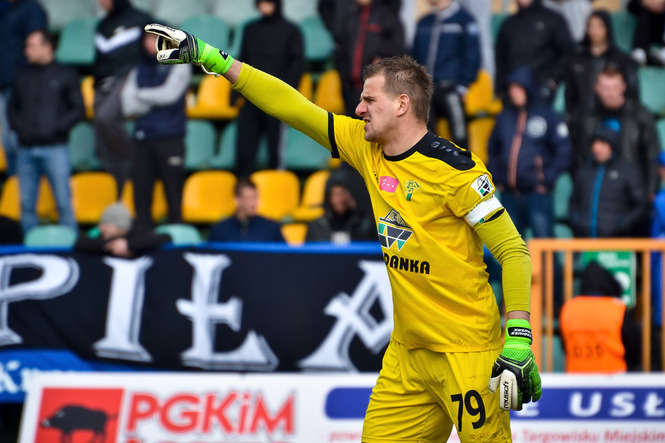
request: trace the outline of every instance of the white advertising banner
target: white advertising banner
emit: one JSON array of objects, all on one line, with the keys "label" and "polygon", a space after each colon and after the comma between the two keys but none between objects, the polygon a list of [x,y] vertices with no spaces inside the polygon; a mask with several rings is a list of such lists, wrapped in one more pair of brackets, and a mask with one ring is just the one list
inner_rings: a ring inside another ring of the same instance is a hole
[{"label": "white advertising banner", "polygon": [[[57,374],[42,373],[31,378],[18,443],[104,442],[109,443],[217,443],[225,442],[248,443],[337,443],[360,442],[362,421],[376,374],[286,374],[254,375],[194,373],[101,373]],[[513,442],[665,442],[665,375],[573,376],[544,374],[543,379],[543,400],[512,415]],[[453,434],[451,442],[460,440]]]}]

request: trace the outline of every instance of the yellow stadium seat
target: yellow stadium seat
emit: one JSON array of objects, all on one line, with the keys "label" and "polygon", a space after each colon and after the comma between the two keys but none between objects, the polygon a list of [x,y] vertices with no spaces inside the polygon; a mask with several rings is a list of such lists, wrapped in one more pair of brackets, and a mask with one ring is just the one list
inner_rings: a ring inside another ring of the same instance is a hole
[{"label": "yellow stadium seat", "polygon": [[[154,186],[153,193],[153,197],[151,209],[153,219],[157,222],[167,216],[168,208],[163,183],[161,180],[157,180]],[[132,217],[135,217],[134,195],[132,182],[127,180],[123,188],[121,200],[129,210]]]},{"label": "yellow stadium seat", "polygon": [[289,223],[281,226],[281,231],[283,236],[287,243],[291,246],[298,246],[302,245],[305,241],[307,230],[307,225],[304,223]]},{"label": "yellow stadium seat", "polygon": [[437,121],[436,130],[436,132],[439,137],[449,140],[451,136],[449,125],[447,119],[441,118]]},{"label": "yellow stadium seat", "polygon": [[92,119],[94,114],[94,78],[91,76],[87,76],[82,79],[81,85],[81,90],[83,98],[85,109],[86,119]]},{"label": "yellow stadium seat", "polygon": [[259,194],[259,198],[258,211],[259,215],[279,221],[292,214],[298,205],[300,192],[298,178],[293,172],[284,170],[262,170],[252,174],[250,178],[257,187]]},{"label": "yellow stadium seat", "polygon": [[314,96],[314,103],[330,112],[340,114],[345,114],[345,109],[342,91],[341,80],[338,71],[334,70],[328,70],[320,76]]},{"label": "yellow stadium seat", "polygon": [[471,116],[479,114],[485,114],[496,115],[501,111],[502,107],[501,101],[494,98],[493,83],[492,78],[488,72],[484,70],[480,70],[476,81],[470,85],[468,92],[465,99],[465,110],[466,114]]},{"label": "yellow stadium seat", "polygon": [[109,205],[117,201],[117,197],[116,182],[111,174],[104,172],[83,172],[72,176],[70,180],[72,195],[72,204],[75,217],[78,223],[90,224],[94,224],[98,222],[105,208]]},{"label": "yellow stadium seat", "polygon": [[[0,200],[0,214],[19,221],[21,215],[19,182],[17,176],[11,176],[5,182]],[[37,204],[37,214],[39,218],[51,221],[56,221],[58,217],[57,209],[51,187],[46,177],[42,177],[40,181]]]},{"label": "yellow stadium seat", "polygon": [[478,118],[472,121],[469,125],[469,149],[481,159],[486,165],[488,158],[488,142],[495,124],[495,119],[492,117],[485,117],[481,118]]},{"label": "yellow stadium seat", "polygon": [[7,170],[7,166],[6,157],[4,149],[0,142],[0,172],[5,173]]},{"label": "yellow stadium seat", "polygon": [[304,73],[301,78],[298,88],[299,92],[309,100],[311,101],[313,96],[313,80],[311,74],[307,73]]},{"label": "yellow stadium seat", "polygon": [[232,214],[235,210],[235,202],[233,194],[236,178],[233,174],[227,171],[200,171],[194,173],[187,178],[183,191],[183,203],[182,212],[184,221],[188,223],[214,223]]},{"label": "yellow stadium seat", "polygon": [[224,77],[217,77],[210,75],[204,75],[198,88],[197,97],[193,106],[188,106],[186,111],[189,118],[226,120],[235,118],[238,113],[238,108],[231,105],[230,101],[231,91],[230,83]]},{"label": "yellow stadium seat", "polygon": [[299,206],[293,213],[293,218],[300,221],[307,222],[311,221],[322,216],[324,211],[323,206],[325,195],[325,189],[326,183],[330,174],[329,170],[321,170],[313,173],[306,179],[304,186],[301,201]]}]

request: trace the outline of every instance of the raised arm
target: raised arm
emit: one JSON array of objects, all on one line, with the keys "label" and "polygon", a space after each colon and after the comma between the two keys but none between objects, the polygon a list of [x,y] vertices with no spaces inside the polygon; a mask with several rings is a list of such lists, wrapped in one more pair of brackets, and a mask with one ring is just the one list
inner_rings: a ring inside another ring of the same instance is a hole
[{"label": "raised arm", "polygon": [[206,73],[223,76],[232,83],[233,88],[239,92],[249,101],[267,113],[307,135],[323,146],[330,150],[329,127],[332,123],[332,116],[326,111],[310,102],[295,89],[277,78],[236,60],[228,54],[183,31],[158,24],[146,25],[145,30],[157,35],[157,60],[161,63],[170,64],[189,63],[200,65]]}]

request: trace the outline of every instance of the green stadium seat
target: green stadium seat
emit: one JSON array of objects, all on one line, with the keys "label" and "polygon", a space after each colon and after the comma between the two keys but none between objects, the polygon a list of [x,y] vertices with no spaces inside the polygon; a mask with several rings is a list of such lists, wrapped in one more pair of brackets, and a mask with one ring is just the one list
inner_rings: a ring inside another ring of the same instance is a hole
[{"label": "green stadium seat", "polygon": [[290,170],[317,170],[326,168],[330,157],[330,152],[313,140],[296,129],[289,127],[286,134],[285,155],[285,167]]},{"label": "green stadium seat", "polygon": [[159,0],[131,0],[132,6],[145,12],[151,13],[151,12],[156,10],[157,6],[158,6]]},{"label": "green stadium seat", "polygon": [[[210,161],[211,167],[218,169],[224,169],[231,170],[236,167],[236,149],[237,127],[236,122],[230,122],[224,130],[220,139],[218,152]],[[263,136],[260,142],[257,162],[257,166],[260,170],[266,168],[268,163],[268,157],[267,140]]]},{"label": "green stadium seat", "polygon": [[305,19],[305,18],[318,15],[317,6],[318,2],[311,0],[286,0],[283,5],[284,10],[283,10],[285,17],[293,22],[297,23]]},{"label": "green stadium seat", "polygon": [[664,118],[657,120],[657,128],[660,142],[661,146],[661,150],[665,151],[665,118]]},{"label": "green stadium seat", "polygon": [[565,84],[561,83],[557,89],[553,105],[553,109],[557,112],[561,114],[565,113]]},{"label": "green stadium seat", "polygon": [[184,28],[184,24],[193,17],[199,18],[209,14],[209,10],[207,2],[203,1],[185,1],[159,0],[153,11],[154,16],[166,23],[175,26]]},{"label": "green stadium seat", "polygon": [[573,186],[572,179],[569,173],[564,173],[560,175],[555,184],[553,193],[554,199],[554,212],[556,220],[567,220],[569,216],[568,212],[569,210],[569,201]]},{"label": "green stadium seat", "polygon": [[240,57],[240,55],[242,44],[242,39],[244,30],[247,24],[254,20],[256,18],[250,18],[234,26],[233,31],[233,36],[230,48],[231,54],[236,57]]},{"label": "green stadium seat", "polygon": [[24,245],[30,247],[70,247],[74,245],[77,237],[77,232],[73,229],[67,226],[61,225],[46,225],[42,226],[37,226],[29,230],[25,236],[24,241]]},{"label": "green stadium seat", "polygon": [[235,27],[236,26],[251,19],[258,17],[258,12],[255,7],[255,2],[245,0],[241,1],[235,0],[213,0],[213,15],[220,17],[231,26]]},{"label": "green stadium seat", "polygon": [[299,26],[304,38],[305,56],[308,61],[323,61],[328,59],[332,54],[334,47],[333,39],[321,20],[317,15],[313,17],[309,17],[300,22]]},{"label": "green stadium seat", "polygon": [[94,41],[96,21],[95,17],[86,19],[79,19],[71,21],[65,26],[61,33],[58,47],[55,54],[56,60],[61,63],[75,65],[90,65],[94,62],[95,54],[95,45]]},{"label": "green stadium seat", "polygon": [[47,13],[49,28],[53,31],[60,31],[70,22],[74,20],[85,19],[94,19],[97,15],[97,3],[89,0],[39,0]]},{"label": "green stadium seat", "polygon": [[86,122],[80,122],[70,131],[68,145],[69,154],[70,158],[70,162],[74,171],[84,171],[100,169],[101,163],[96,155],[95,146],[95,137],[94,130],[91,124]]},{"label": "green stadium seat", "polygon": [[633,15],[625,11],[620,11],[611,13],[611,18],[615,41],[618,47],[624,51],[629,52],[632,50],[633,39],[636,26],[636,20]]},{"label": "green stadium seat", "polygon": [[573,238],[573,233],[571,228],[566,224],[560,223],[556,223],[554,226],[554,237],[556,238],[567,239]]},{"label": "green stadium seat", "polygon": [[215,145],[215,139],[216,135],[214,126],[210,122],[201,120],[188,120],[186,128],[185,147],[185,167],[189,170],[197,170],[210,167],[210,161],[214,155]]},{"label": "green stadium seat", "polygon": [[[229,26],[225,21],[218,17],[207,15],[203,16],[191,17],[185,20],[182,24],[182,29],[192,33],[202,40],[205,41],[218,48],[229,48],[230,40],[230,30]],[[194,4],[200,2],[173,2],[181,4],[187,8]]]},{"label": "green stadium seat", "polygon": [[172,239],[172,243],[176,245],[193,244],[198,244],[203,242],[203,241],[199,232],[194,226],[186,224],[166,224],[158,226],[154,231],[161,234],[169,234]]},{"label": "green stadium seat", "polygon": [[642,67],[639,69],[640,95],[640,100],[651,112],[660,115],[665,115],[665,95],[663,92],[663,85],[665,85],[665,69],[657,67]]},{"label": "green stadium seat", "polygon": [[510,14],[506,13],[493,13],[491,20],[491,24],[492,38],[494,42],[496,41],[500,28],[503,22]]}]

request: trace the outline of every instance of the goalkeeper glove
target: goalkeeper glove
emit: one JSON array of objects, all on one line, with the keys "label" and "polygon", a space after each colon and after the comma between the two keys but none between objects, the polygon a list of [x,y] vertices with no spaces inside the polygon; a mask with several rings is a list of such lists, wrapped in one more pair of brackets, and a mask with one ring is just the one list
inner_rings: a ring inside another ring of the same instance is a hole
[{"label": "goalkeeper glove", "polygon": [[519,319],[509,319],[506,324],[505,343],[502,351],[493,366],[489,386],[491,392],[499,391],[499,398],[500,408],[506,410],[512,409],[521,411],[523,403],[537,401],[542,395],[540,374],[530,347],[532,340],[532,336],[530,324],[527,320]]},{"label": "goalkeeper glove", "polygon": [[189,63],[197,65],[201,65],[205,72],[211,74],[225,74],[231,66],[234,60],[230,55],[210,45],[187,32],[167,26],[159,24],[150,24],[145,26],[145,31],[157,35],[157,43],[156,41],[157,54],[156,58],[160,63],[167,64],[176,64]]}]

